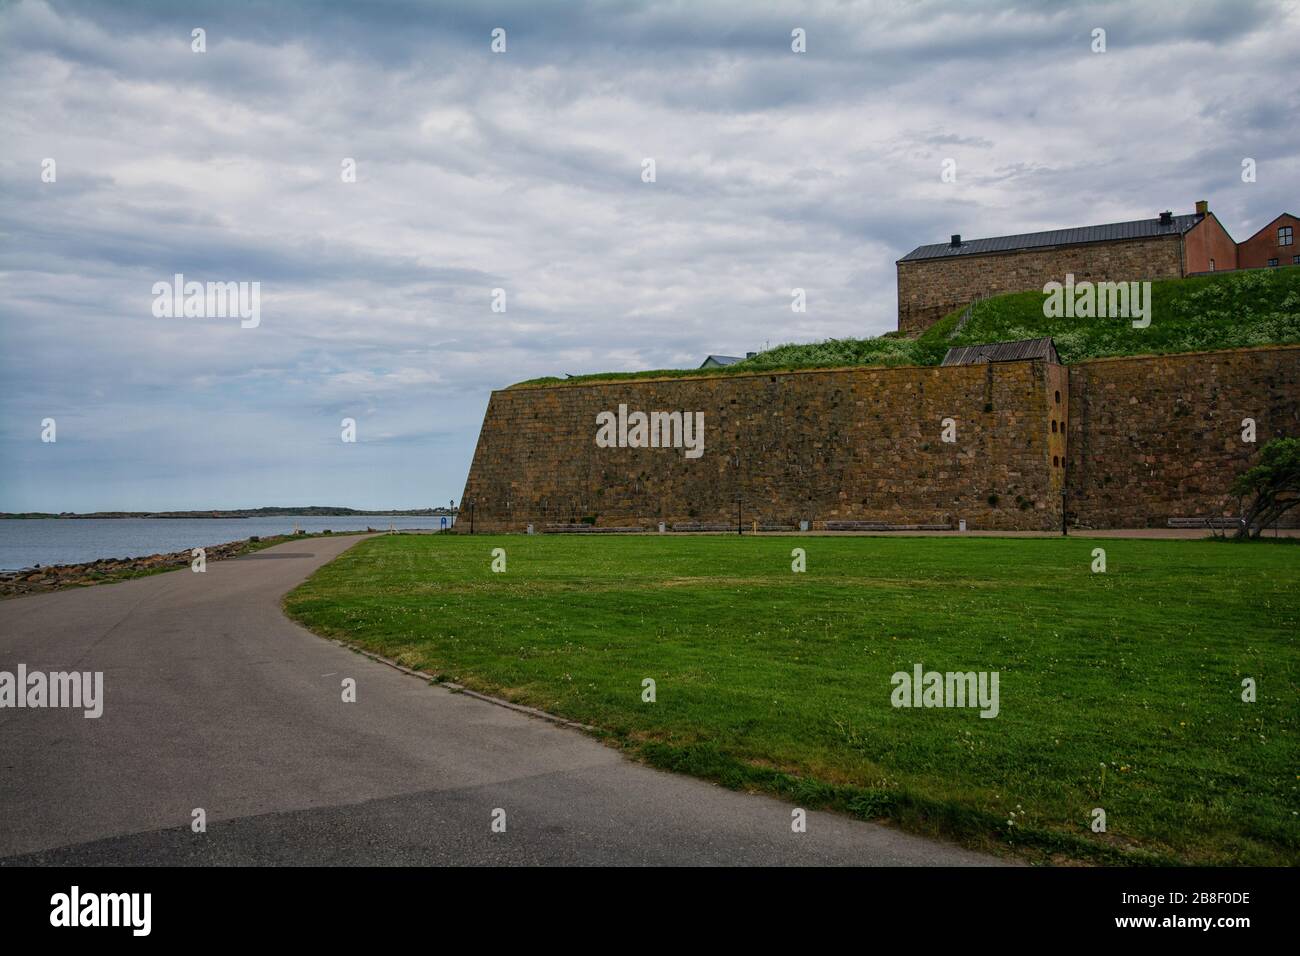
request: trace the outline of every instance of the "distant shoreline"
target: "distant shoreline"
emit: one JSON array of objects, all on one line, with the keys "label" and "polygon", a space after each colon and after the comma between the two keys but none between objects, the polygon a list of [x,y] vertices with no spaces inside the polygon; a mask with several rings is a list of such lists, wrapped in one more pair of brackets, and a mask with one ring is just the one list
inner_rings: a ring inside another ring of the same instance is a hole
[{"label": "distant shoreline", "polygon": [[82,513],[42,513],[38,512],[18,513],[0,512],[0,519],[18,520],[33,519],[121,519],[136,518],[159,519],[213,519],[222,520],[265,517],[395,517],[456,516],[459,509],[438,508],[372,511],[344,508],[304,507],[300,508],[274,508],[148,512],[131,512],[121,511]]}]

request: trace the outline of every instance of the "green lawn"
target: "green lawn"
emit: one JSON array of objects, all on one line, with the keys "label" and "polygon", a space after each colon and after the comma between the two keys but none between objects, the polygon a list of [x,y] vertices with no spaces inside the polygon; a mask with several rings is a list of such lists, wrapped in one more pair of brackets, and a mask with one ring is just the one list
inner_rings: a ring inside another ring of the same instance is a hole
[{"label": "green lawn", "polygon": [[[311,628],[453,680],[595,726],[613,742],[651,763],[825,807],[1043,860],[1280,864],[1300,863],[1300,707],[1300,546],[1290,542],[874,537],[620,537],[397,535],[367,540],[315,574],[285,600],[290,614]],[[891,676],[918,663],[933,671],[999,671],[1000,714],[985,720],[974,710],[893,708]],[[1107,814],[1107,833],[1095,835],[1087,825],[1096,806]],[[1108,572],[1091,573],[1092,548],[1106,548]],[[790,552],[807,549],[807,573],[792,574]],[[507,572],[491,573],[492,548],[507,551]],[[1258,682],[1257,703],[1240,699],[1246,676]],[[656,681],[657,701],[642,702],[644,678]]]}]

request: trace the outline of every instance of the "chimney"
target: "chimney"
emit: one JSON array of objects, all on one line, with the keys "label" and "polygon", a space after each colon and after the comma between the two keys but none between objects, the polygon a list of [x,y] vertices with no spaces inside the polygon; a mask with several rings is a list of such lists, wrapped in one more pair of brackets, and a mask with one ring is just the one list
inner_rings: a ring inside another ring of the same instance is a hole
[{"label": "chimney", "polygon": [[960,247],[962,243],[960,234],[951,234],[950,245],[952,248]]},{"label": "chimney", "polygon": [[1166,210],[1160,214],[1159,221],[1162,226],[1172,225],[1172,211]]},{"label": "chimney", "polygon": [[1196,212],[1199,216],[1203,217],[1207,215],[1209,211],[1208,208],[1208,201],[1204,200],[1196,201],[1195,208]]}]

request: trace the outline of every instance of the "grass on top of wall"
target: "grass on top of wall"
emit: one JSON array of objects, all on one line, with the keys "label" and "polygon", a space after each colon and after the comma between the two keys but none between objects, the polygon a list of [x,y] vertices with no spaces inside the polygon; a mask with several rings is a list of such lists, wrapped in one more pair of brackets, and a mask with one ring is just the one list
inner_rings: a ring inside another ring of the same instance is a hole
[{"label": "grass on top of wall", "polygon": [[1052,336],[1064,363],[1110,356],[1178,353],[1253,346],[1300,343],[1300,268],[1284,267],[1152,282],[1151,326],[1137,330],[1128,319],[1047,318],[1043,314],[1044,293],[1033,291],[999,296],[976,303],[966,324],[956,332],[963,310],[954,311],[914,340],[893,333],[866,339],[833,339],[816,343],[781,345],[724,368],[600,373],[562,379],[550,377],[520,382],[516,387],[563,384],[568,385],[647,378],[709,376],[804,369],[874,366],[938,365],[949,347]]},{"label": "grass on top of wall", "polygon": [[[372,538],[325,566],[286,598],[287,612],[308,627],[448,679],[596,727],[606,739],[654,765],[834,810],[1037,860],[1113,863],[1300,864],[1300,645],[1300,543],[1022,538],[643,536],[624,537],[415,535]],[[989,720],[970,709],[904,709],[891,706],[891,675],[920,663],[929,671],[999,671],[1000,711]],[[792,573],[791,549],[806,549],[807,572]],[[506,573],[490,571],[494,547],[507,553]],[[1105,834],[1090,830],[1094,807],[1108,815]],[[1107,572],[1092,573],[1094,547],[1106,550]],[[1257,681],[1257,702],[1242,702],[1244,678]],[[656,681],[656,702],[641,699],[646,678]]]}]

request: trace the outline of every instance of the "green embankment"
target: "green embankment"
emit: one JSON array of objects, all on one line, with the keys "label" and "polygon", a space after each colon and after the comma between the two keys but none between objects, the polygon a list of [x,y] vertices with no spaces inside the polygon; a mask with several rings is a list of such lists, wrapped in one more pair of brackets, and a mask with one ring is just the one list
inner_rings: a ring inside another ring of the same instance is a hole
[{"label": "green embankment", "polygon": [[739,374],[766,371],[863,366],[938,365],[949,347],[1052,336],[1062,359],[1067,364],[1090,358],[1125,355],[1176,353],[1300,342],[1300,268],[1278,268],[1152,282],[1151,325],[1137,330],[1128,319],[1049,318],[1043,315],[1044,294],[1036,291],[1006,295],[977,302],[960,331],[955,331],[964,310],[956,310],[914,340],[891,334],[867,339],[835,339],[818,343],[780,345],[739,363],[719,369],[657,370],[533,379],[515,386],[574,384],[623,379]]}]

